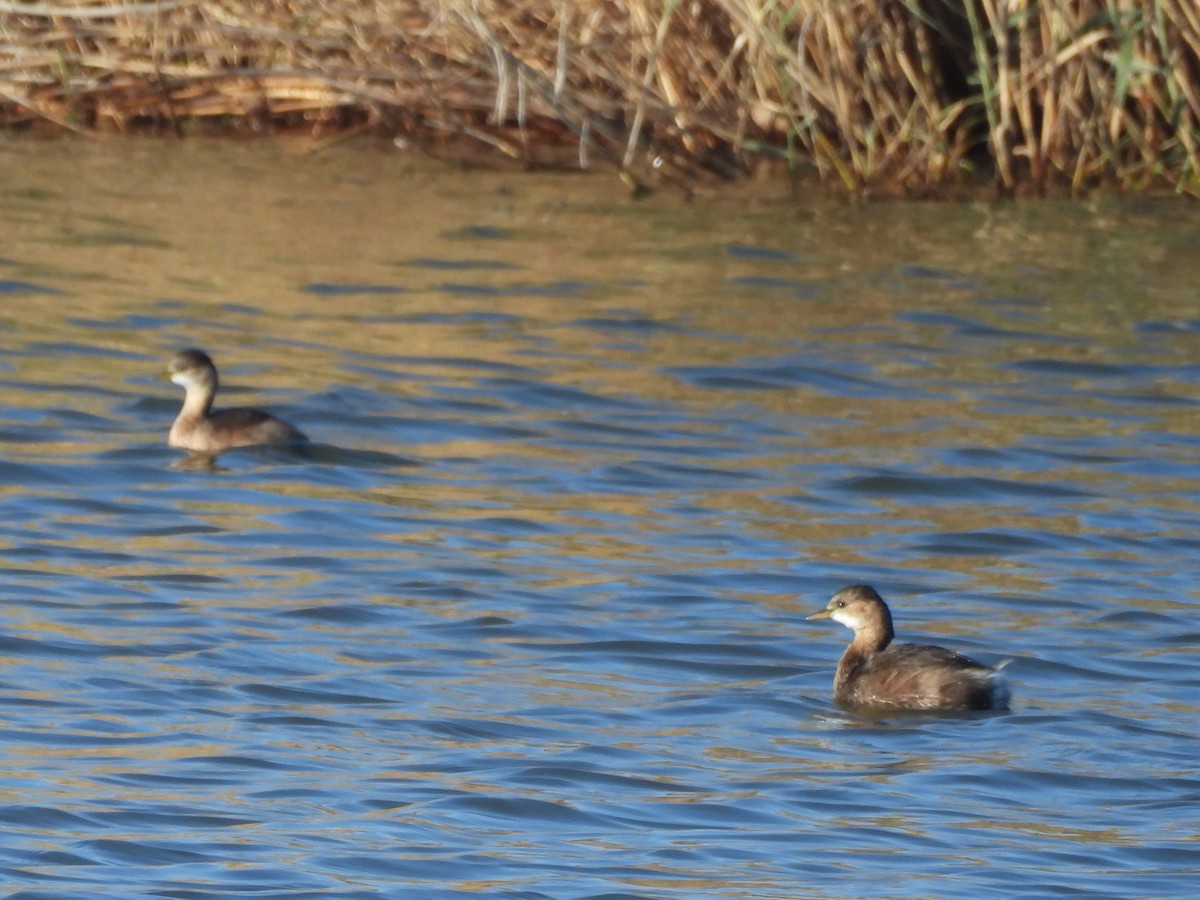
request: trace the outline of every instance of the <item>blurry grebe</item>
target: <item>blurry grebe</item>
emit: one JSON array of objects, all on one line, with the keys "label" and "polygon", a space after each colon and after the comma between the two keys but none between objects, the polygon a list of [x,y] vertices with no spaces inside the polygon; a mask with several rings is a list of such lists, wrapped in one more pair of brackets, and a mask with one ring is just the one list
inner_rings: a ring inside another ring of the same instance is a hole
[{"label": "blurry grebe", "polygon": [[170,361],[167,373],[171,381],[184,387],[186,392],[182,409],[171,427],[168,438],[168,445],[195,453],[211,456],[232,448],[256,445],[307,441],[306,437],[292,425],[263,411],[247,408],[235,408],[213,411],[212,405],[218,386],[218,377],[215,365],[207,354],[197,348],[178,352]]},{"label": "blurry grebe", "polygon": [[1008,709],[1009,691],[999,671],[944,648],[930,645],[893,644],[894,631],[889,609],[877,592],[867,584],[842,588],[831,598],[826,609],[809,616],[808,620],[831,619],[853,630],[854,636],[838,664],[834,682],[834,697],[840,703],[879,708],[956,711]]}]

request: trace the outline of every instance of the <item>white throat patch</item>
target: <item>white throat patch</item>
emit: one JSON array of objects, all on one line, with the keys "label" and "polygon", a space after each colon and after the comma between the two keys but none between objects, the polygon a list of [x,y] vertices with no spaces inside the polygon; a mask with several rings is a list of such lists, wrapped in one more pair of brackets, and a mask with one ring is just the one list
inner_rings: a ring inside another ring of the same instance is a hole
[{"label": "white throat patch", "polygon": [[859,626],[860,622],[859,617],[845,609],[837,609],[831,613],[831,619],[848,628],[854,630]]}]

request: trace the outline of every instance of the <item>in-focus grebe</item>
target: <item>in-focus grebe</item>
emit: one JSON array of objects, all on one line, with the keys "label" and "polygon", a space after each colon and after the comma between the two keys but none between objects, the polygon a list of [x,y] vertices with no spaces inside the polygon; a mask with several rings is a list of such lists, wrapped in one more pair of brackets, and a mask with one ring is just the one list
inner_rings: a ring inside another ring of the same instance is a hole
[{"label": "in-focus grebe", "polygon": [[167,374],[171,381],[184,387],[186,394],[183,405],[169,432],[168,440],[169,446],[211,457],[231,448],[268,444],[303,442],[307,440],[304,434],[290,424],[263,411],[247,408],[235,408],[213,411],[212,405],[218,386],[218,375],[215,365],[207,354],[197,349],[187,349],[176,354],[169,363]]},{"label": "in-focus grebe", "polygon": [[943,711],[1007,710],[1010,691],[998,669],[990,667],[939,646],[893,643],[894,631],[889,609],[877,592],[868,585],[854,585],[839,590],[830,600],[826,609],[808,616],[809,620],[831,619],[853,630],[854,637],[838,663],[834,683],[834,697],[840,703],[874,708]]}]

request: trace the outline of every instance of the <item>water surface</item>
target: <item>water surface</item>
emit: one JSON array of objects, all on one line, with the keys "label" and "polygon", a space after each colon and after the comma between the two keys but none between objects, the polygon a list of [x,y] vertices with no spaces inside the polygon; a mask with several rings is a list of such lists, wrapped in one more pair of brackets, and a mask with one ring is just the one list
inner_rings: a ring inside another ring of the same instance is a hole
[{"label": "water surface", "polygon": [[[756,185],[727,188],[689,204],[665,194],[634,203],[610,179],[451,171],[366,146],[313,157],[269,144],[4,144],[0,308],[0,530],[5,599],[0,626],[1,871],[10,896],[664,898],[1190,896],[1200,872],[1200,628],[1196,625],[1200,402],[1199,211],[1171,202],[836,206]],[[871,582],[892,602],[900,634],[1009,664],[1012,713],[974,718],[862,717],[831,704],[831,672],[849,634],[802,618],[848,582]],[[169,354],[203,346],[221,366],[224,402],[268,406],[315,438],[309,452],[238,450],[210,469],[184,467],[164,440],[181,392],[158,377]]]}]

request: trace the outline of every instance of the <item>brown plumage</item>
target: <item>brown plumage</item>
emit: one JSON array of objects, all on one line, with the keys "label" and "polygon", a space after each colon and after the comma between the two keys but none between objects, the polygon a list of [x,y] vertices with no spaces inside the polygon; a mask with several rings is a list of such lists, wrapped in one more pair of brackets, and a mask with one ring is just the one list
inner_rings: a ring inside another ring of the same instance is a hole
[{"label": "brown plumage", "polygon": [[941,647],[929,645],[893,644],[894,632],[890,610],[876,591],[868,585],[854,585],[839,590],[830,600],[826,609],[808,616],[809,620],[832,619],[853,630],[854,636],[839,662],[834,679],[834,695],[837,702],[857,706],[896,709],[958,711],[1007,709],[1008,689],[998,670]]},{"label": "brown plumage", "polygon": [[168,434],[169,446],[206,456],[212,456],[232,448],[258,445],[302,442],[307,440],[304,434],[290,424],[263,411],[247,408],[235,408],[213,411],[212,406],[218,386],[217,370],[210,357],[198,348],[178,352],[169,363],[167,374],[171,381],[184,387],[186,392],[183,406]]}]

